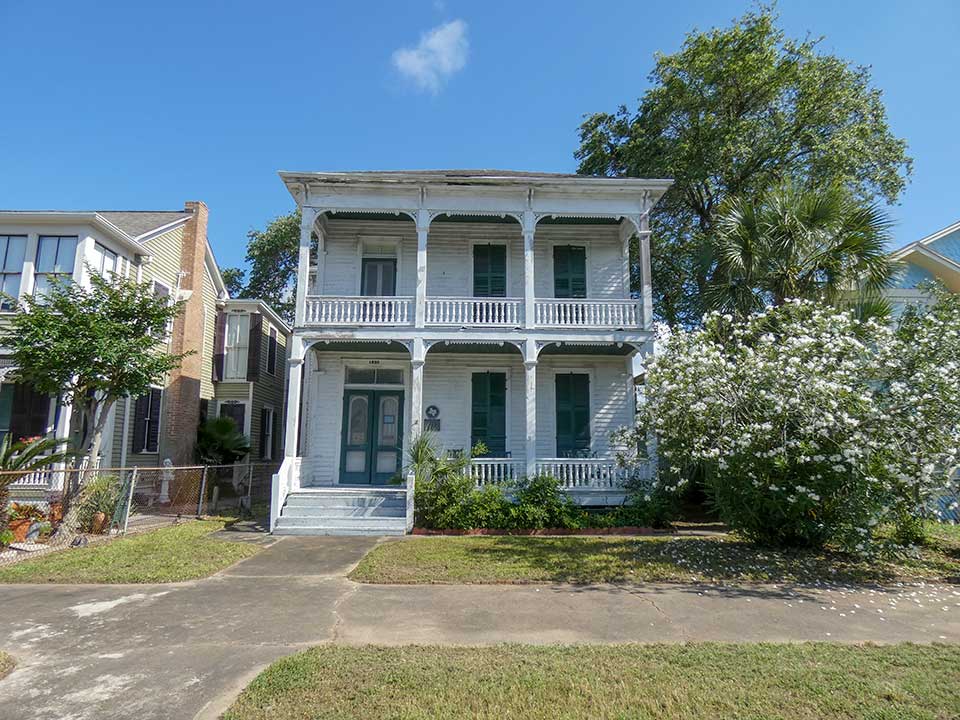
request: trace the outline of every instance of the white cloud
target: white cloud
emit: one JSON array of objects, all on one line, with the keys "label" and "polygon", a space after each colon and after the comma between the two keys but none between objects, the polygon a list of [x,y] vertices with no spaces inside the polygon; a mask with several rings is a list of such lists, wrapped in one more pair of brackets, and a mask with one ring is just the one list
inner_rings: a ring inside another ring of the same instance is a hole
[{"label": "white cloud", "polygon": [[463,20],[458,19],[435,27],[422,35],[416,47],[400,48],[392,54],[392,63],[401,74],[415,82],[419,89],[437,94],[446,80],[465,66],[468,52],[467,25]]}]

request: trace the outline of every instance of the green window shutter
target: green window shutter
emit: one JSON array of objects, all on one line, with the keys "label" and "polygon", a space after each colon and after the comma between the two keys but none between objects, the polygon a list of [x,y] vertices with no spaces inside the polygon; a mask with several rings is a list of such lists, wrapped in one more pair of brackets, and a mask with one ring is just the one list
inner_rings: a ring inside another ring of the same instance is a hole
[{"label": "green window shutter", "polygon": [[586,252],[584,246],[555,246],[553,254],[554,262],[554,297],[559,298],[586,298]]},{"label": "green window shutter", "polygon": [[478,244],[473,247],[473,293],[474,297],[506,297],[506,245]]},{"label": "green window shutter", "polygon": [[566,373],[555,376],[556,399],[556,441],[558,457],[583,457],[590,451],[590,427],[589,376],[585,374]]},{"label": "green window shutter", "polygon": [[472,374],[471,441],[471,447],[482,441],[488,448],[487,456],[504,457],[506,452],[506,373],[496,373],[482,372]]}]

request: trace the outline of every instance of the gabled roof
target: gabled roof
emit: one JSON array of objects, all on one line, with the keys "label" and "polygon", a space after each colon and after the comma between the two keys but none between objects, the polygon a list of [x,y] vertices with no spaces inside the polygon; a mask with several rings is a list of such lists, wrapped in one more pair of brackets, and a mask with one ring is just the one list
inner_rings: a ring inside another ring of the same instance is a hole
[{"label": "gabled roof", "polygon": [[52,210],[0,210],[0,222],[5,220],[16,223],[75,224],[88,224],[97,228],[109,236],[137,252],[142,252],[141,243],[150,236],[174,227],[185,222],[190,216],[190,212],[178,211],[75,211]]},{"label": "gabled roof", "polygon": [[930,245],[942,238],[960,229],[960,222],[956,223],[909,244],[891,253],[890,256],[894,261],[909,262],[928,271],[944,283],[951,292],[960,292],[960,263],[933,249]]},{"label": "gabled roof", "polygon": [[96,213],[105,218],[132,237],[137,239],[166,227],[175,225],[178,221],[185,220],[190,217],[190,212],[180,211],[108,211],[100,210]]}]

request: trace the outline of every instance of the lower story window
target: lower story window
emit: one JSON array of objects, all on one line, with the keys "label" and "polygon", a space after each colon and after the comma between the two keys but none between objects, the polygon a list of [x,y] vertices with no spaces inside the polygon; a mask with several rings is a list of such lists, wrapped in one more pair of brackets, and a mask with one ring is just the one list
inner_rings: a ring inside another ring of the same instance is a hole
[{"label": "lower story window", "polygon": [[162,390],[158,388],[152,388],[149,392],[137,398],[135,402],[132,453],[154,453],[158,452],[160,424],[160,413],[162,398]]},{"label": "lower story window", "polygon": [[578,373],[558,373],[555,378],[556,402],[556,447],[557,457],[566,458],[588,457],[591,443],[590,430],[590,408],[589,375]]},{"label": "lower story window", "polygon": [[219,402],[218,416],[222,418],[230,418],[234,423],[239,432],[244,433],[245,429],[245,417],[246,405],[241,402]]},{"label": "lower story window", "polygon": [[274,458],[275,421],[275,412],[273,408],[268,407],[264,407],[261,411],[260,442],[260,455],[261,459],[269,460]]},{"label": "lower story window", "polygon": [[9,435],[11,444],[23,439],[41,436],[47,434],[51,398],[36,392],[28,384],[7,384],[0,385],[0,442]]}]

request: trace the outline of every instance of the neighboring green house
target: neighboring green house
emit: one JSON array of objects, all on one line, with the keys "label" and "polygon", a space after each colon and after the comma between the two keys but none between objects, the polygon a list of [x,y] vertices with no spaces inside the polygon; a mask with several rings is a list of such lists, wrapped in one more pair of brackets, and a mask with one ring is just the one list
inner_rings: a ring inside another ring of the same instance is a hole
[{"label": "neighboring green house", "polygon": [[[91,271],[104,275],[114,273],[152,283],[156,294],[185,303],[183,312],[172,324],[165,344],[171,353],[191,352],[182,365],[147,395],[118,402],[106,429],[100,467],[159,466],[167,459],[175,465],[193,464],[197,426],[206,415],[219,414],[232,416],[251,441],[251,461],[270,461],[279,456],[282,445],[284,388],[289,327],[271,309],[259,300],[234,300],[229,297],[207,239],[207,207],[201,202],[189,202],[182,211],[0,211],[0,290],[15,297],[42,292],[54,276],[88,286]],[[17,382],[9,350],[0,347],[0,435],[9,434],[15,438],[55,434],[59,437],[79,437],[80,425],[72,409]],[[9,302],[0,306],[0,323],[8,322],[12,308]],[[228,326],[234,328],[234,335],[217,333]],[[228,361],[233,374],[222,365]]]}]

